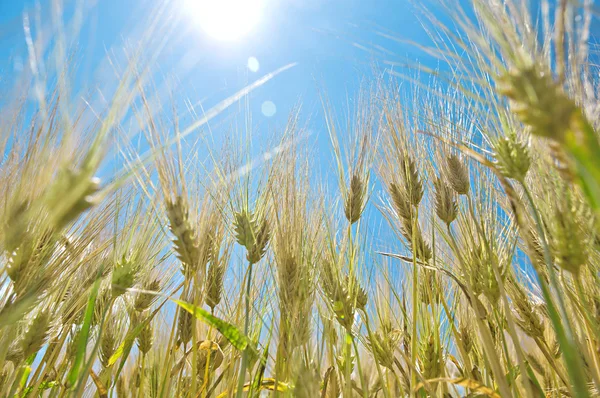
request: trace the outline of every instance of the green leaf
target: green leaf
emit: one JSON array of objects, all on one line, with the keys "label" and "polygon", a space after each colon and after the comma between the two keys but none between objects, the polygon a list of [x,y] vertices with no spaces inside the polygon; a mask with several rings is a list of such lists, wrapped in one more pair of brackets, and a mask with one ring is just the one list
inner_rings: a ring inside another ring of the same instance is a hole
[{"label": "green leaf", "polygon": [[100,285],[101,279],[97,278],[90,293],[84,317],[82,328],[78,336],[76,357],[70,372],[68,373],[67,384],[69,387],[73,387],[78,380],[81,367],[85,358],[85,353],[88,341],[90,329],[94,313],[94,308]]},{"label": "green leaf", "polygon": [[269,355],[269,349],[271,340],[273,333],[273,324],[270,325],[269,335],[263,354],[260,359],[260,364],[255,374],[251,388],[250,392],[255,390],[259,390],[263,380]]},{"label": "green leaf", "polygon": [[213,315],[209,312],[200,307],[194,305],[177,299],[170,299],[175,303],[190,313],[199,320],[216,329],[238,350],[243,351],[249,347],[249,340],[242,332],[233,325]]},{"label": "green leaf", "polygon": [[573,129],[565,136],[565,148],[575,161],[576,171],[579,178],[579,183],[593,208],[597,211],[600,209],[600,144],[596,133],[583,114],[577,114],[572,123]]},{"label": "green leaf", "polygon": [[22,390],[26,384],[32,369],[30,365],[32,364],[30,363],[24,368],[19,384],[19,385]]},{"label": "green leaf", "polygon": [[[273,378],[264,378],[258,388],[256,388],[260,391],[268,391],[287,392],[292,391],[292,387],[287,383],[277,381]],[[248,383],[244,384],[242,391],[246,392],[251,391],[252,385],[249,381]],[[226,391],[218,395],[217,398],[223,398],[228,397],[230,393],[227,389]]]},{"label": "green leaf", "polygon": [[[439,382],[448,383],[470,389],[474,392],[491,398],[501,398],[499,394],[495,392],[492,388],[488,387],[477,381],[469,378],[459,377],[461,378],[436,378],[427,380],[427,383],[435,383]],[[425,383],[419,383],[414,389],[414,391],[417,391],[423,387]]]},{"label": "green leaf", "polygon": [[[44,381],[38,386],[38,391],[44,391],[46,390],[60,385],[59,382],[55,381]],[[28,386],[30,387],[25,388],[22,393],[21,396],[23,398],[29,395],[33,390],[33,386]]]}]

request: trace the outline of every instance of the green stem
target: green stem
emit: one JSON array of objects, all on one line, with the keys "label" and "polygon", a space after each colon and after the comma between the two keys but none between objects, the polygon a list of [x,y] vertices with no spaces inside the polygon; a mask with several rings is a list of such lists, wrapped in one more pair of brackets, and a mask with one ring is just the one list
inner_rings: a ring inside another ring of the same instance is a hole
[{"label": "green stem", "polygon": [[415,242],[416,238],[416,228],[418,224],[418,209],[417,207],[415,218],[411,222],[413,223],[412,228],[412,245],[413,257],[412,294],[412,309],[411,354],[411,381],[410,388],[412,392],[417,384],[417,379],[415,371],[416,370],[417,352],[417,332],[418,310],[418,271],[416,259],[417,255],[417,250]]},{"label": "green stem", "polygon": [[352,397],[351,369],[351,365],[352,337],[350,332],[346,331],[345,338],[345,362],[344,366],[345,380],[345,390],[344,397]]},{"label": "green stem", "polygon": [[145,354],[141,354],[140,374],[140,382],[138,390],[138,398],[142,398],[144,395],[143,396],[144,386],[145,366]]},{"label": "green stem", "polygon": [[358,371],[359,372],[359,376],[361,380],[361,387],[363,392],[363,396],[364,398],[368,398],[368,386],[364,377],[361,366],[360,361],[360,355],[358,350],[358,346],[355,339],[351,337],[352,339],[352,343],[356,354]]},{"label": "green stem", "polygon": [[[245,311],[244,334],[246,336],[248,336],[249,325],[250,311],[250,304],[251,282],[252,276],[253,264],[249,262],[246,288],[245,297]],[[237,391],[235,397],[240,398],[242,394],[245,378],[245,373],[247,365],[248,359],[248,348],[246,348],[242,354],[242,365],[241,365]]]}]

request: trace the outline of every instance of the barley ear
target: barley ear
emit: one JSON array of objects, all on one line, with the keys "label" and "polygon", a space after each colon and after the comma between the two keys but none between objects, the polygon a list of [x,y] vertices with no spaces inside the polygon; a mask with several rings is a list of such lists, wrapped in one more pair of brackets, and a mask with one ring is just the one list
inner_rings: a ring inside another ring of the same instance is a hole
[{"label": "barley ear", "polygon": [[[140,292],[137,296],[134,303],[134,309],[138,312],[142,312],[149,308],[152,304],[157,296],[151,293]],[[159,292],[161,289],[161,284],[159,279],[154,279],[152,280],[146,280],[142,285],[142,290],[150,292]]]},{"label": "barley ear", "polygon": [[220,303],[222,294],[223,286],[223,282],[225,270],[225,266],[218,262],[215,263],[213,256],[213,260],[210,265],[207,276],[206,283],[206,295],[205,300],[206,304],[210,307],[212,312],[214,312],[215,307]]},{"label": "barley ear", "polygon": [[435,211],[438,216],[446,225],[450,225],[456,218],[458,213],[458,206],[452,191],[442,179],[438,177],[434,180],[435,196]]},{"label": "barley ear", "polygon": [[468,195],[470,187],[470,182],[469,173],[464,163],[460,159],[457,155],[451,154],[446,160],[446,175],[448,182],[452,188],[457,194],[462,195]]},{"label": "barley ear", "polygon": [[522,123],[530,127],[533,135],[550,138],[560,142],[564,140],[566,132],[570,129],[573,114],[577,111],[577,106],[563,91],[559,85],[553,80],[551,73],[541,69],[533,63],[531,66],[515,68],[496,79],[496,85],[498,92],[508,98],[512,110]]},{"label": "barley ear", "polygon": [[527,146],[523,143],[517,140],[516,134],[510,133],[508,136],[499,138],[494,144],[494,146],[496,165],[498,169],[505,177],[514,179],[518,181],[524,181],[531,164],[531,158]]},{"label": "barley ear", "polygon": [[113,298],[124,294],[125,292],[135,284],[137,276],[139,270],[139,266],[135,260],[128,258],[124,255],[121,260],[116,264],[112,274],[111,286]]},{"label": "barley ear", "polygon": [[115,317],[108,316],[106,322],[105,328],[100,336],[99,351],[99,356],[100,362],[106,369],[109,365],[109,361],[110,357],[114,354],[119,343],[117,339],[118,322]]},{"label": "barley ear", "polygon": [[247,256],[248,261],[252,264],[256,264],[263,258],[266,253],[267,246],[269,242],[270,236],[270,229],[269,224],[264,217],[257,230],[255,242],[251,250],[248,251]]},{"label": "barley ear", "polygon": [[424,194],[424,189],[422,181],[421,181],[415,160],[409,154],[405,153],[400,162],[400,171],[403,176],[405,187],[405,191],[409,200],[413,206],[418,206],[422,199]]},{"label": "barley ear", "polygon": [[39,351],[45,343],[48,337],[48,333],[50,329],[50,313],[47,311],[40,311],[29,325],[21,340],[21,347],[24,358],[28,358],[33,354]]},{"label": "barley ear", "polygon": [[240,212],[235,213],[234,218],[235,236],[237,243],[249,250],[253,247],[254,241],[254,233],[252,222],[252,216],[247,210],[243,210]]},{"label": "barley ear", "polygon": [[140,351],[143,355],[147,355],[150,351],[152,349],[154,332],[153,328],[152,323],[148,323],[141,331],[136,340],[138,347]]},{"label": "barley ear", "polygon": [[389,189],[394,209],[399,217],[403,221],[410,222],[413,217],[413,208],[410,202],[407,194],[395,183],[391,183]]},{"label": "barley ear", "polygon": [[364,210],[366,203],[366,184],[359,175],[355,174],[351,177],[349,193],[348,191],[344,206],[346,219],[352,224],[356,223],[360,218]]},{"label": "barley ear", "polygon": [[199,247],[195,230],[190,223],[188,208],[185,200],[182,196],[178,196],[174,201],[168,201],[166,205],[166,210],[169,223],[169,229],[174,236],[173,243],[177,257],[182,263],[185,276],[197,270],[198,263],[200,256]]},{"label": "barley ear", "polygon": [[183,344],[185,346],[190,341],[192,337],[193,327],[193,317],[191,313],[180,308],[178,321],[177,326],[178,338],[176,342],[176,346],[178,347]]}]

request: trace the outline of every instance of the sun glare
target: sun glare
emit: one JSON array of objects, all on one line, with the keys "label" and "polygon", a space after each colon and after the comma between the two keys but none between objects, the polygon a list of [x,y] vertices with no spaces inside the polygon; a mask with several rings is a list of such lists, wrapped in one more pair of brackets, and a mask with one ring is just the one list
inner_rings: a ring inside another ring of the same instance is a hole
[{"label": "sun glare", "polygon": [[186,5],[189,12],[194,20],[207,34],[216,39],[229,41],[238,39],[250,32],[258,23],[261,16],[264,0],[185,0]]}]

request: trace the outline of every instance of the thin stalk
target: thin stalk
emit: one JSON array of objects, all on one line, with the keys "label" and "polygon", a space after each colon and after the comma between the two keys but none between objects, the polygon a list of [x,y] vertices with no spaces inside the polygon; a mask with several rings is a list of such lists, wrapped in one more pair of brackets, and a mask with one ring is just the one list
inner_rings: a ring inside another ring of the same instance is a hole
[{"label": "thin stalk", "polygon": [[358,346],[355,339],[353,337],[352,340],[352,344],[353,344],[356,355],[357,361],[357,365],[359,372],[359,376],[361,380],[361,387],[363,392],[363,396],[364,398],[368,398],[368,386],[365,379],[361,369],[360,359],[360,355],[358,350]]},{"label": "thin stalk", "polygon": [[348,397],[352,397],[351,368],[351,360],[352,342],[352,338],[350,332],[346,331],[344,340],[345,346],[345,362],[344,366],[345,378],[345,391],[344,396]]},{"label": "thin stalk", "polygon": [[[180,307],[176,306],[169,336],[168,344],[166,346],[165,359],[166,357],[166,363],[164,367],[165,371],[165,376],[164,374],[161,390],[159,396],[164,396],[165,392],[170,390],[171,380],[172,382],[172,377],[170,377],[170,372],[173,355],[175,351],[174,343],[176,327],[178,318],[179,317]],[[174,295],[179,289],[183,287],[183,291],[180,296],[184,300],[187,293],[189,282],[186,280],[176,288],[173,292]]]},{"label": "thin stalk", "polygon": [[[179,396],[181,390],[182,384],[183,373],[185,365],[183,363],[179,370],[177,381],[177,392]],[[184,343],[183,350],[183,356],[182,361],[185,361],[186,357],[187,349],[187,343]]]},{"label": "thin stalk", "polygon": [[145,366],[145,359],[146,355],[142,353],[141,357],[140,372],[140,381],[138,391],[138,398],[142,398],[143,396],[144,386]]},{"label": "thin stalk", "polygon": [[[192,347],[192,378],[191,391],[197,391],[197,376],[196,378],[197,370],[197,357],[198,353],[197,344],[197,336],[196,331],[197,323],[195,318],[191,318],[191,329],[192,333],[191,338],[192,344],[191,349]],[[192,280],[192,284],[195,286],[201,284],[197,284],[196,276],[197,274],[195,273]],[[196,301],[200,301],[201,304],[202,298],[198,299],[195,295],[192,300],[196,306]]]},{"label": "thin stalk", "polygon": [[[244,334],[246,336],[248,336],[249,323],[250,309],[250,304],[251,282],[252,276],[253,264],[249,262],[245,295],[245,311]],[[241,398],[245,379],[245,373],[247,365],[248,359],[248,352],[246,347],[242,354],[242,361],[238,383],[238,387],[236,393],[236,398]]]},{"label": "thin stalk", "polygon": [[[513,366],[509,356],[509,351],[506,339],[503,332],[499,332],[503,350],[502,351],[505,363],[507,369],[511,369]],[[501,325],[502,316],[496,308],[494,308],[493,312],[496,324],[499,326]],[[511,386],[513,388],[513,392],[516,396],[520,397],[521,395],[519,390],[517,387],[517,383],[512,383]],[[524,366],[520,366],[521,373],[525,372]]]},{"label": "thin stalk", "polygon": [[463,360],[464,366],[467,369],[463,369],[468,376],[472,377],[472,365],[469,357],[464,348],[462,341],[454,323],[454,318],[447,305],[444,299],[442,299],[441,302],[443,306],[445,314],[449,321],[452,333],[454,335],[457,347]]},{"label": "thin stalk", "polygon": [[[206,395],[209,383],[210,385],[210,363],[212,356],[209,350],[209,354],[207,355],[207,359],[204,371],[204,380],[200,390],[202,398],[206,398],[207,394]],[[207,340],[213,341],[212,340],[212,326],[208,331],[207,336]],[[211,310],[211,312],[215,312],[212,309]]]},{"label": "thin stalk", "polygon": [[416,226],[418,222],[418,208],[416,208],[415,218],[411,222],[413,223],[412,230],[413,272],[412,279],[412,309],[411,354],[411,380],[410,389],[414,391],[417,384],[416,370],[417,350],[417,332],[418,310],[418,271],[416,259],[417,251],[415,242],[416,240]]}]

